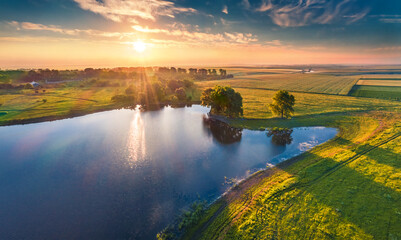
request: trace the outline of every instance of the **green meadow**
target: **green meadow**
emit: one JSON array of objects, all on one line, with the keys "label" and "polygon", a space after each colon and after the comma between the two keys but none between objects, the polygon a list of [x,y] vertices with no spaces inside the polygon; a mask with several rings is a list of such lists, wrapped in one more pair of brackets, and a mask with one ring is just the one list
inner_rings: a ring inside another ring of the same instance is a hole
[{"label": "green meadow", "polygon": [[[350,67],[323,67],[314,69],[309,73],[302,73],[300,67],[251,68],[227,68],[227,72],[234,75],[234,78],[217,80],[195,80],[195,86],[185,92],[192,102],[197,102],[203,89],[217,85],[230,86],[242,94],[243,100],[244,118],[226,119],[234,126],[252,129],[263,129],[269,127],[325,126],[340,129],[336,138],[301,155],[268,169],[256,173],[246,180],[233,187],[231,191],[210,206],[197,222],[189,225],[180,237],[184,239],[401,239],[401,127],[399,122],[401,118],[401,89],[396,87],[355,85],[361,79],[377,80],[389,77],[385,68],[357,69]],[[118,108],[122,105],[110,100],[113,96],[123,94],[129,84],[98,86],[73,82],[36,91],[31,89],[0,89],[0,125],[58,119]],[[290,119],[285,120],[273,117],[267,106],[278,89],[290,90],[296,98],[295,115]],[[14,83],[11,77],[3,77],[3,83]],[[380,72],[383,76],[366,76],[373,72]]]},{"label": "green meadow", "polygon": [[[224,82],[240,92],[244,99],[244,119],[229,119],[231,125],[252,129],[263,129],[267,127],[327,126],[339,129],[339,133],[336,138],[301,155],[266,170],[258,172],[232,188],[226,195],[211,205],[198,222],[187,229],[181,238],[186,239],[401,239],[401,130],[399,122],[400,118],[401,103],[397,101],[353,96],[349,92],[362,75],[355,76],[356,72],[346,69],[351,76],[335,76],[329,74],[325,85],[323,74],[317,75],[300,74],[303,84],[300,88],[288,83],[272,83],[272,76],[255,79],[234,79]],[[288,120],[284,120],[273,117],[267,107],[276,89],[288,89],[292,87],[296,101],[294,118]],[[201,88],[209,87],[217,83],[214,81],[198,83]],[[343,89],[333,87],[336,77],[342,85]],[[288,80],[295,84],[298,80],[294,79]],[[320,78],[320,85],[316,82]]]}]

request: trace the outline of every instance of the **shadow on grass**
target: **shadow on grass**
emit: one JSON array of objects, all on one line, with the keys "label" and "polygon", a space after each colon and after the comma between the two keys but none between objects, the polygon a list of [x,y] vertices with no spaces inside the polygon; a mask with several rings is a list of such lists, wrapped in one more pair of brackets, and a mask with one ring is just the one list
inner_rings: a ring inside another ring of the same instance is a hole
[{"label": "shadow on grass", "polygon": [[[245,238],[249,239],[263,237],[267,239],[348,239],[352,238],[397,239],[401,238],[401,194],[398,187],[401,179],[389,177],[390,173],[382,172],[381,175],[387,177],[386,186],[378,181],[363,169],[355,170],[352,163],[365,164],[366,160],[360,157],[365,155],[377,162],[399,167],[399,162],[393,163],[394,157],[399,160],[399,154],[384,149],[379,146],[365,146],[371,149],[362,155],[351,155],[342,162],[337,161],[332,158],[325,158],[310,152],[305,153],[300,156],[279,164],[278,168],[291,174],[297,181],[281,189],[271,189],[251,203],[248,198],[258,190],[253,190],[247,195],[241,195],[241,209],[248,209],[243,212],[232,208],[230,202],[209,225],[205,230],[203,236],[209,239],[215,239],[220,237],[240,239]],[[294,166],[293,163],[299,161],[307,167]],[[339,138],[340,144],[346,144],[350,141]],[[236,222],[231,221],[242,215]],[[388,181],[392,181],[393,185],[388,185]]]}]

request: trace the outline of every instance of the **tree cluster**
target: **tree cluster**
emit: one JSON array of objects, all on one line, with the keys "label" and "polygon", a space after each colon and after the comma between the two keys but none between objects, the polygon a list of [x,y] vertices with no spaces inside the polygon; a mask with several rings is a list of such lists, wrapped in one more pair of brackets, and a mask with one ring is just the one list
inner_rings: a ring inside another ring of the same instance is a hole
[{"label": "tree cluster", "polygon": [[173,67],[169,68],[165,67],[159,67],[157,70],[156,74],[161,77],[164,78],[172,78],[176,79],[178,77],[188,77],[192,78],[196,80],[213,80],[231,78],[235,77],[231,74],[227,74],[227,71],[224,69],[219,69],[218,71],[215,69],[208,69],[200,68],[202,69],[192,68],[187,69],[189,70],[182,68],[177,68]]},{"label": "tree cluster", "polygon": [[230,87],[216,86],[213,88],[211,88],[204,90],[201,96],[202,105],[205,106],[211,107],[211,114],[217,114],[222,115],[230,117],[238,117],[243,115],[242,97],[240,94]]}]

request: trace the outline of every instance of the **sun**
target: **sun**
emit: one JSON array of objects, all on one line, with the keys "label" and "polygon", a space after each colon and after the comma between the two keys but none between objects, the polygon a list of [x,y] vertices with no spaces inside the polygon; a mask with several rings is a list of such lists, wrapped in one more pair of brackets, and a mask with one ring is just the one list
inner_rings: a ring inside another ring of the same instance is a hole
[{"label": "sun", "polygon": [[146,44],[140,40],[137,41],[133,43],[133,47],[136,52],[141,53],[145,51],[146,49]]}]

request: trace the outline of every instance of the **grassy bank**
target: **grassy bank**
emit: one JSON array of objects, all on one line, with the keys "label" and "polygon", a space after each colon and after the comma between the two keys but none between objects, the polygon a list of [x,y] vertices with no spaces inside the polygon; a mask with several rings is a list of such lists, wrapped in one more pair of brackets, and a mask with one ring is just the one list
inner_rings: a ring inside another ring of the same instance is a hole
[{"label": "grassy bank", "polygon": [[[74,117],[97,112],[121,108],[129,105],[129,102],[120,102],[112,101],[112,97],[117,95],[124,96],[128,85],[99,87],[93,86],[82,86],[82,83],[69,83],[62,86],[55,87],[51,86],[36,90],[32,89],[0,89],[0,126],[18,124],[32,123]],[[175,104],[188,103],[186,102],[198,103],[196,97],[192,98],[193,95],[200,96],[196,89],[187,89],[187,95],[194,101],[170,101],[171,94],[166,96],[166,100],[158,103],[164,105],[171,102]]]},{"label": "grassy bank", "polygon": [[[280,164],[276,167],[259,172],[237,186],[210,207],[198,223],[188,228],[182,239],[401,239],[401,125],[400,102],[394,101],[362,98],[329,94],[317,94],[302,92],[294,92],[297,102],[295,109],[295,116],[289,120],[273,118],[266,107],[274,93],[267,85],[260,82],[258,86],[231,85],[244,97],[244,119],[231,119],[231,124],[235,126],[256,129],[271,127],[325,126],[338,128],[340,132],[336,138],[301,155]],[[208,87],[215,82],[201,82],[200,87]]]},{"label": "grassy bank", "polygon": [[[285,162],[274,168],[258,173],[241,184],[211,207],[199,224],[190,229],[183,239],[396,239],[401,237],[401,164],[400,160],[401,134],[398,122],[399,117],[382,113],[365,113],[352,116],[337,116],[331,119],[323,118],[320,124],[317,119],[316,124],[340,128],[340,133],[335,139],[300,156]],[[295,120],[293,126],[305,124]],[[252,120],[245,125],[253,125]]]}]

